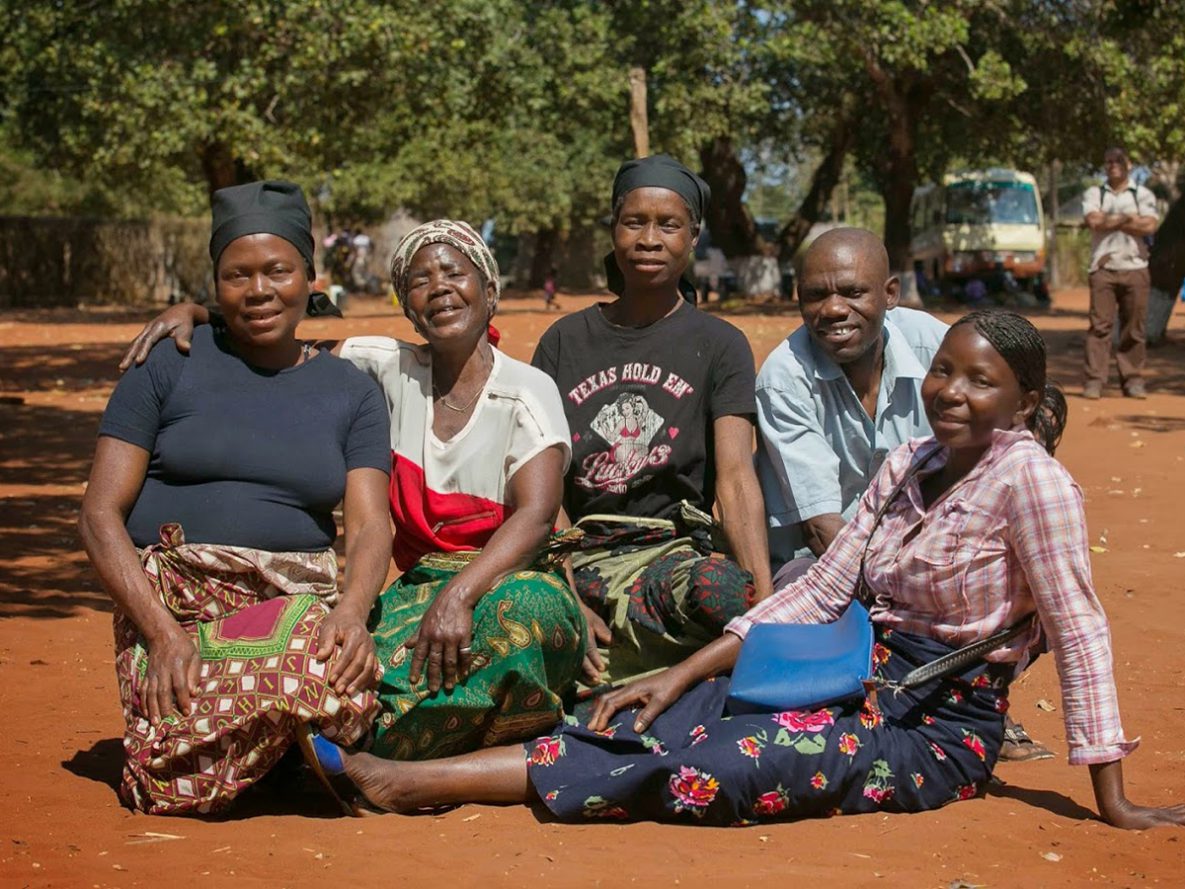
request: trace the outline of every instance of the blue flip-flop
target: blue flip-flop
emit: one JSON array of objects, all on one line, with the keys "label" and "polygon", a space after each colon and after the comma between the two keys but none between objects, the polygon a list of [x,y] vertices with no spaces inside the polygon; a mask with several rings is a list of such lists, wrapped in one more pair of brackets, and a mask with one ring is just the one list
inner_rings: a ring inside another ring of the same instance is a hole
[{"label": "blue flip-flop", "polygon": [[306,763],[324,787],[336,800],[344,813],[353,817],[361,817],[379,812],[367,802],[355,783],[346,774],[341,748],[314,730],[311,725],[305,723],[297,733],[297,741]]}]

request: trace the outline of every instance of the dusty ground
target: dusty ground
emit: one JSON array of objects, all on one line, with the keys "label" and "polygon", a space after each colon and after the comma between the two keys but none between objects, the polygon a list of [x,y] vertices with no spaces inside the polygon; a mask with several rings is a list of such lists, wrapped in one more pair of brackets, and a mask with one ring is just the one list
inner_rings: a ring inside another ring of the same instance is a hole
[{"label": "dusty ground", "polygon": [[[758,885],[793,878],[840,880],[846,885],[961,886],[1182,885],[1185,830],[1126,834],[1095,821],[1088,774],[1066,766],[1062,716],[1037,708],[1038,700],[1059,701],[1053,664],[1045,658],[1013,692],[1014,714],[1060,754],[1054,761],[1000,767],[1004,785],[986,797],[925,815],[857,817],[730,830],[644,825],[565,826],[549,823],[527,808],[467,807],[439,816],[344,820],[319,798],[289,799],[263,793],[220,822],[133,816],[119,806],[112,787],[120,768],[121,720],[112,663],[109,605],[80,554],[73,526],[100,413],[114,382],[120,350],[151,312],[95,311],[0,313],[0,710],[7,718],[0,745],[0,880],[3,886],[311,886],[331,881],[360,885],[588,885],[592,884],[691,885],[708,879],[733,885]],[[1113,623],[1119,687],[1128,734],[1144,741],[1126,768],[1129,796],[1157,804],[1185,800],[1185,529],[1181,525],[1185,464],[1185,353],[1180,312],[1174,321],[1175,343],[1150,353],[1152,397],[1141,403],[1113,397],[1093,404],[1071,397],[1071,421],[1060,455],[1087,493],[1092,539],[1106,550],[1093,556],[1097,586]],[[1055,313],[1035,318],[1050,342],[1055,376],[1076,394],[1085,305],[1083,292],[1059,293]],[[527,359],[550,320],[539,300],[506,300],[499,321],[508,354]],[[356,303],[346,320],[308,322],[308,335],[410,332],[388,305]],[[798,321],[785,312],[732,317],[748,334],[758,362]],[[567,297],[565,309],[587,303]]]}]

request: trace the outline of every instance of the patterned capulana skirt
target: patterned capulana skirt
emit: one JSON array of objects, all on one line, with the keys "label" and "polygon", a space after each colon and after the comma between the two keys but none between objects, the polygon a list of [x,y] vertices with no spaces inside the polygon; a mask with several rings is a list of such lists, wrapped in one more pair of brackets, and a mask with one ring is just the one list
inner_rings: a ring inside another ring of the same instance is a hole
[{"label": "patterned capulana skirt", "polygon": [[730,620],[745,613],[754,601],[753,577],[733,561],[715,552],[724,546],[722,540],[713,541],[713,519],[685,502],[673,520],[615,516],[589,516],[576,524],[583,534],[570,555],[578,594],[610,627],[614,641],[600,650],[607,667],[602,681],[618,684],[676,664],[719,637]]},{"label": "patterned capulana skirt", "polygon": [[379,707],[374,690],[339,696],[327,681],[331,665],[313,658],[319,626],[337,599],[336,562],[333,551],[275,553],[240,547],[186,544],[181,526],[173,523],[160,527],[161,542],[140,552],[143,569],[158,598],[189,636],[201,658],[200,685],[191,713],[170,715],[155,727],[147,720],[146,689],[149,647],[130,617],[115,609],[115,664],[126,727],[124,738],[126,757],[119,793],[126,805],[153,814],[220,813],[278,762],[305,723],[342,744],[354,743],[367,732]]},{"label": "patterned capulana skirt", "polygon": [[[622,711],[605,731],[594,732],[570,719],[554,735],[526,744],[530,778],[541,800],[563,821],[597,818],[674,821],[720,825],[747,825],[763,820],[874,812],[916,812],[976,796],[989,778],[1000,748],[1011,667],[981,664],[961,675],[909,691],[880,690],[875,701],[865,700],[813,710],[730,716],[726,710],[728,679],[708,680],[689,691],[640,736],[631,730],[635,711]],[[878,676],[891,681],[951,650],[940,642],[907,633],[878,630],[874,659]]]},{"label": "patterned capulana skirt", "polygon": [[378,691],[381,708],[368,749],[371,753],[392,760],[428,759],[460,754],[493,745],[522,741],[556,724],[563,715],[562,697],[575,686],[586,648],[583,617],[563,577],[551,570],[524,570],[509,574],[475,604],[472,627],[472,663],[469,675],[452,690],[430,694],[424,676],[417,685],[410,682],[413,648],[409,645],[435,598],[478,552],[428,554],[381,594],[371,615],[372,633],[384,675]]}]

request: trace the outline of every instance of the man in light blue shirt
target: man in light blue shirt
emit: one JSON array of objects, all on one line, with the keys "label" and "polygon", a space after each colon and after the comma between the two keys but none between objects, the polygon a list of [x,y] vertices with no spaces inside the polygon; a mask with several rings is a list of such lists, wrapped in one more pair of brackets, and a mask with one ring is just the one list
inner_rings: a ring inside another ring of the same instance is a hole
[{"label": "man in light blue shirt", "polygon": [[890,451],[911,438],[931,434],[920,397],[921,383],[948,327],[925,312],[898,307],[899,279],[890,275],[886,250],[877,236],[863,229],[845,228],[830,231],[817,238],[803,256],[797,294],[804,325],[776,347],[762,366],[756,386],[760,435],[758,470],[770,524],[770,549],[775,571],[790,560],[822,555],[844,522],[851,519],[860,498]]},{"label": "man in light blue shirt", "polygon": [[[926,313],[898,306],[899,280],[890,274],[887,254],[880,239],[864,229],[845,228],[829,231],[815,240],[803,257],[798,286],[799,306],[805,324],[775,348],[763,365],[757,380],[758,421],[761,439],[756,460],[770,525],[770,549],[777,589],[804,573],[854,514],[860,498],[890,451],[910,439],[932,434],[921,400],[921,383],[949,327]],[[1032,739],[1021,725],[1006,719],[1001,759],[1018,761],[1051,758],[1052,752]]]}]

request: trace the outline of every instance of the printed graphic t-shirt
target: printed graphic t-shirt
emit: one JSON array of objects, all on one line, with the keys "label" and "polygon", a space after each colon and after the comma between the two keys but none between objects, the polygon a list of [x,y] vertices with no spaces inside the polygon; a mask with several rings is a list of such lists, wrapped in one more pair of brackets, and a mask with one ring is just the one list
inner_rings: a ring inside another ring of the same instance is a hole
[{"label": "printed graphic t-shirt", "polygon": [[608,322],[597,305],[559,320],[543,335],[531,363],[557,381],[571,433],[573,457],[565,482],[564,506],[573,522],[591,513],[670,518],[683,499],[708,512],[715,501],[713,420],[724,415],[755,415],[755,373],[753,356],[746,337],[732,325],[684,303],[672,314],[644,328],[619,327]]}]

